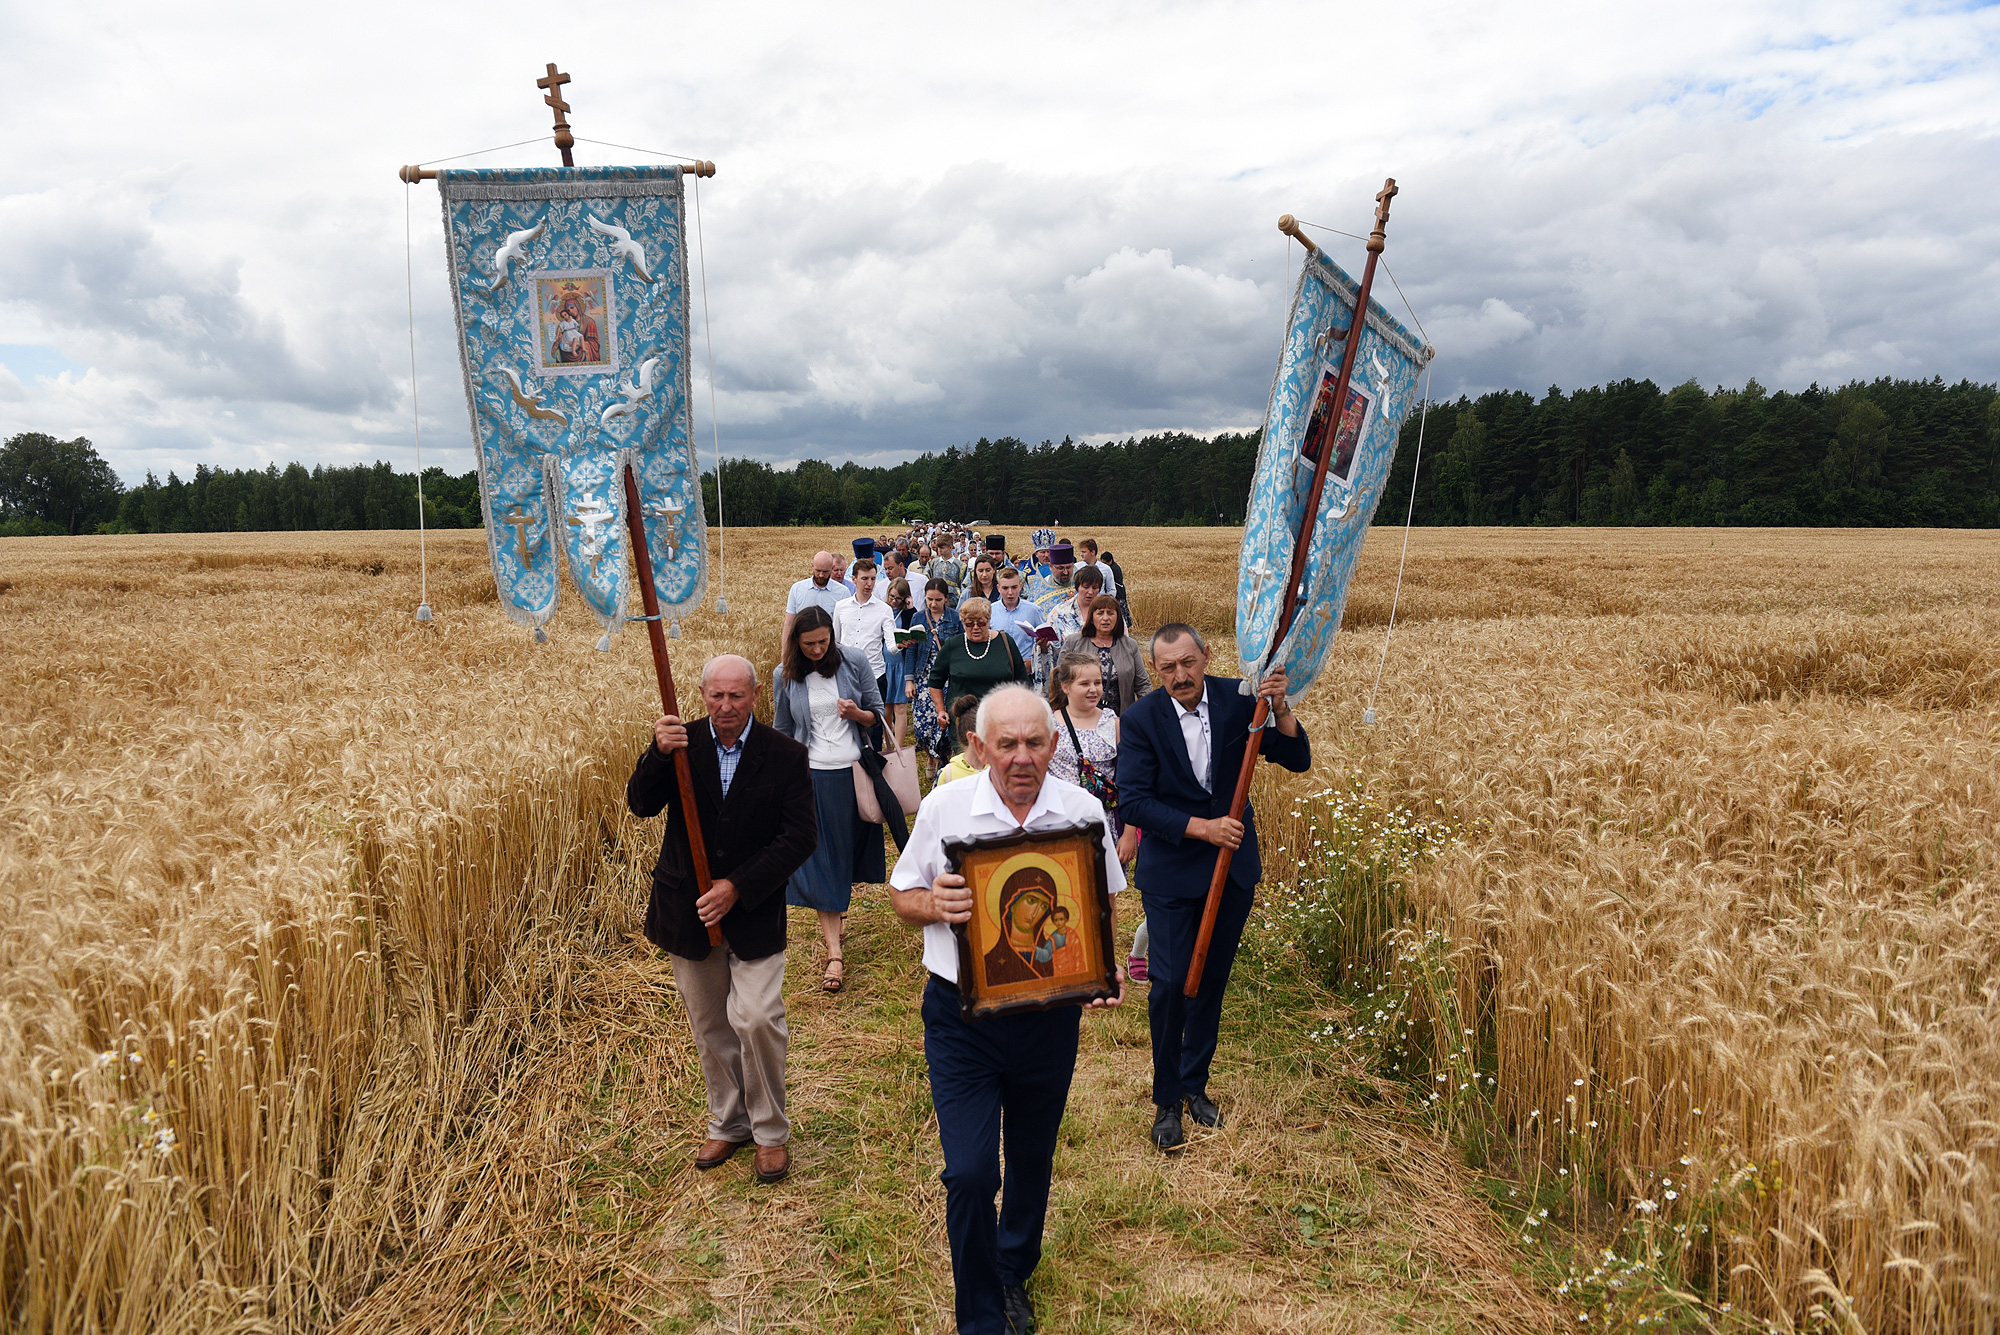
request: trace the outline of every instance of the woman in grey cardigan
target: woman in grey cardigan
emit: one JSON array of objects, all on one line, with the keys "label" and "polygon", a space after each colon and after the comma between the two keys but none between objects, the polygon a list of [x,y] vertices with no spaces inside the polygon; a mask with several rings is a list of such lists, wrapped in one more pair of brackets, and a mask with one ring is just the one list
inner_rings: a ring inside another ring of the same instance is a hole
[{"label": "woman in grey cardigan", "polygon": [[787,639],[783,660],[773,672],[774,728],[807,747],[818,821],[818,844],[812,856],[787,882],[786,903],[816,910],[827,947],[823,990],[838,993],[844,984],[841,924],[855,883],[883,883],[887,875],[882,826],[861,821],[856,804],[853,767],[860,759],[866,731],[876,726],[885,710],[873,672],[859,655],[848,655],[833,640],[832,618],[823,608],[809,607],[798,613]]},{"label": "woman in grey cardigan", "polygon": [[1113,709],[1122,718],[1136,699],[1150,692],[1153,686],[1135,640],[1125,631],[1117,599],[1101,593],[1091,604],[1089,634],[1076,630],[1065,636],[1060,647],[1062,653],[1078,652],[1094,654],[1099,662],[1104,682],[1103,704]]}]

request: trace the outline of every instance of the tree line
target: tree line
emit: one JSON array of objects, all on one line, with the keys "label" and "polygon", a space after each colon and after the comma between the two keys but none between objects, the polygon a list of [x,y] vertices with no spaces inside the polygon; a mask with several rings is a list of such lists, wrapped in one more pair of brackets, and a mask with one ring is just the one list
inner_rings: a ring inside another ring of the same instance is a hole
[{"label": "tree line", "polygon": [[[1837,388],[1769,393],[1753,379],[1740,389],[1707,391],[1691,381],[1664,392],[1650,381],[1627,381],[1566,395],[1554,387],[1540,400],[1520,391],[1501,391],[1433,406],[1413,514],[1417,524],[1500,524],[2000,527],[2000,393],[1993,384],[1884,379]],[[1407,426],[1377,522],[1400,522],[1409,510],[1415,421]]]},{"label": "tree line", "polygon": [[[1407,422],[1377,522],[1453,525],[1764,525],[2000,527],[2000,391],[1994,384],[1885,379],[1771,394],[1753,380],[1739,389],[1706,389],[1692,382],[1664,391],[1648,379],[1542,396],[1504,390],[1438,404]],[[1167,432],[1099,445],[983,439],[884,468],[808,460],[784,470],[748,458],[723,461],[725,519],[732,525],[873,525],[940,516],[1003,525],[1241,524],[1259,433],[1202,436]],[[0,446],[0,534],[410,528],[418,523],[415,478],[386,464],[227,470],[198,465],[193,476],[125,487],[89,442],[24,432]],[[477,476],[424,473],[425,522],[439,528],[480,526]],[[717,514],[713,471],[702,476],[709,516]],[[1422,432],[1424,454],[1413,511],[1409,499]]]},{"label": "tree line", "polygon": [[[142,484],[126,488],[86,438],[64,441],[37,433],[22,433],[0,446],[0,536],[112,533],[393,529],[418,527],[418,502],[414,475],[382,462],[344,466],[271,465],[263,469],[218,469],[199,463],[188,481],[170,471],[164,483],[150,471]],[[433,466],[423,471],[424,522],[435,528],[480,528],[482,521],[476,472],[455,476]]]}]

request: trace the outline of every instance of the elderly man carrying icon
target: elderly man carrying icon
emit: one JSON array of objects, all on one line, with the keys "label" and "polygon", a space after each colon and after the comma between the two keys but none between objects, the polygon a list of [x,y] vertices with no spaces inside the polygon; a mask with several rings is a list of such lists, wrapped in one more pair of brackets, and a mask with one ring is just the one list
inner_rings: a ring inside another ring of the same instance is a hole
[{"label": "elderly man carrying icon", "polygon": [[[754,665],[738,655],[720,655],[702,668],[701,691],[708,717],[687,723],[671,715],[661,717],[627,784],[628,808],[642,819],[671,809],[643,926],[648,939],[671,956],[676,984],[688,1013],[708,1092],[708,1137],[694,1159],[697,1170],[714,1170],[752,1142],[758,1179],[775,1183],[789,1172],[790,1123],[785,1113],[785,1065],[788,1037],[782,993],[787,925],[784,889],[789,878],[812,855],[819,835],[806,746],[751,720],[760,682]],[[695,881],[682,800],[670,757],[686,748],[712,883],[704,893]],[[724,944],[711,946],[707,928],[719,924]]]},{"label": "elderly man carrying icon", "polygon": [[[945,1163],[946,1229],[953,1264],[956,1328],[963,1335],[1025,1335],[1035,1327],[1026,1285],[1039,1260],[1055,1150],[1078,1049],[1080,1005],[966,1021],[960,1017],[957,945],[950,925],[970,920],[974,898],[964,878],[948,870],[943,841],[1103,822],[1107,887],[1115,894],[1125,885],[1102,805],[1078,786],[1046,776],[1056,745],[1049,705],[1023,685],[995,686],[980,702],[971,748],[986,772],[937,788],[925,798],[889,882],[896,912],[907,923],[923,927],[924,964],[930,975],[922,1000],[926,1056]],[[1039,924],[1049,911],[1024,884],[1012,907]],[[1117,1006],[1123,999],[1123,970],[1118,997],[1091,1006]],[[1021,938],[1033,948],[1032,926]]]}]

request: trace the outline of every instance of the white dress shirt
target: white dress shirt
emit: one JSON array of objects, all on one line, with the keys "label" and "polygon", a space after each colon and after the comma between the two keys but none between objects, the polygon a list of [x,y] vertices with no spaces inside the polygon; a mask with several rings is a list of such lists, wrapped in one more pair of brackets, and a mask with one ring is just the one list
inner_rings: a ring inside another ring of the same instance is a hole
[{"label": "white dress shirt", "polygon": [[882,597],[872,597],[865,604],[850,596],[839,601],[832,612],[836,640],[844,649],[852,649],[866,656],[872,675],[878,678],[885,676],[885,646],[893,643],[894,612]]},{"label": "white dress shirt", "polygon": [[[932,886],[936,878],[949,870],[943,848],[944,838],[965,839],[1048,829],[1095,820],[1104,824],[1104,853],[1108,889],[1115,894],[1126,884],[1102,803],[1076,785],[1051,777],[1045,779],[1025,822],[1017,822],[993,786],[990,772],[983,772],[939,786],[923,799],[905,847],[889,877],[890,886],[905,891]],[[958,949],[952,927],[942,923],[925,924],[923,959],[926,969],[951,983],[958,981]]]},{"label": "white dress shirt", "polygon": [[1209,707],[1205,689],[1196,710],[1188,710],[1177,700],[1173,701],[1192,772],[1204,789],[1212,793],[1214,789],[1211,767],[1211,740]]}]

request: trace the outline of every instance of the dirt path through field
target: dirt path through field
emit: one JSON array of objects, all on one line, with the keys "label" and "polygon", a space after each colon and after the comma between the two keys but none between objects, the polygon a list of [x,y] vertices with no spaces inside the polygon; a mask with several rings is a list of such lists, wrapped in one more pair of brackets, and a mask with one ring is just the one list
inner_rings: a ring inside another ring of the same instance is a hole
[{"label": "dirt path through field", "polygon": [[[948,1331],[951,1291],[942,1227],[941,1159],[929,1104],[917,1003],[923,977],[914,934],[898,925],[879,892],[858,899],[850,923],[851,985],[837,998],[821,994],[818,937],[808,916],[796,914],[789,979],[790,1107],[796,1123],[793,1176],[775,1188],[757,1184],[746,1156],[706,1175],[689,1163],[704,1122],[699,1075],[666,967],[650,951],[616,950],[556,1027],[562,1033],[509,1088],[498,1115],[520,1121],[505,1142],[517,1161],[490,1188],[529,1199],[411,1264],[352,1313],[344,1330]],[[1232,997],[1216,1078],[1227,1124],[1169,1161],[1147,1145],[1149,1054],[1143,996],[1119,1014],[1089,1017],[1059,1154],[1045,1258],[1033,1285],[1043,1331],[1540,1331],[1560,1324],[1555,1307],[1514,1269],[1518,1257],[1455,1154],[1390,1105],[1365,1103],[1369,1086],[1338,1049],[1300,1055],[1297,1036],[1314,1017],[1271,1014],[1272,993]]]}]

